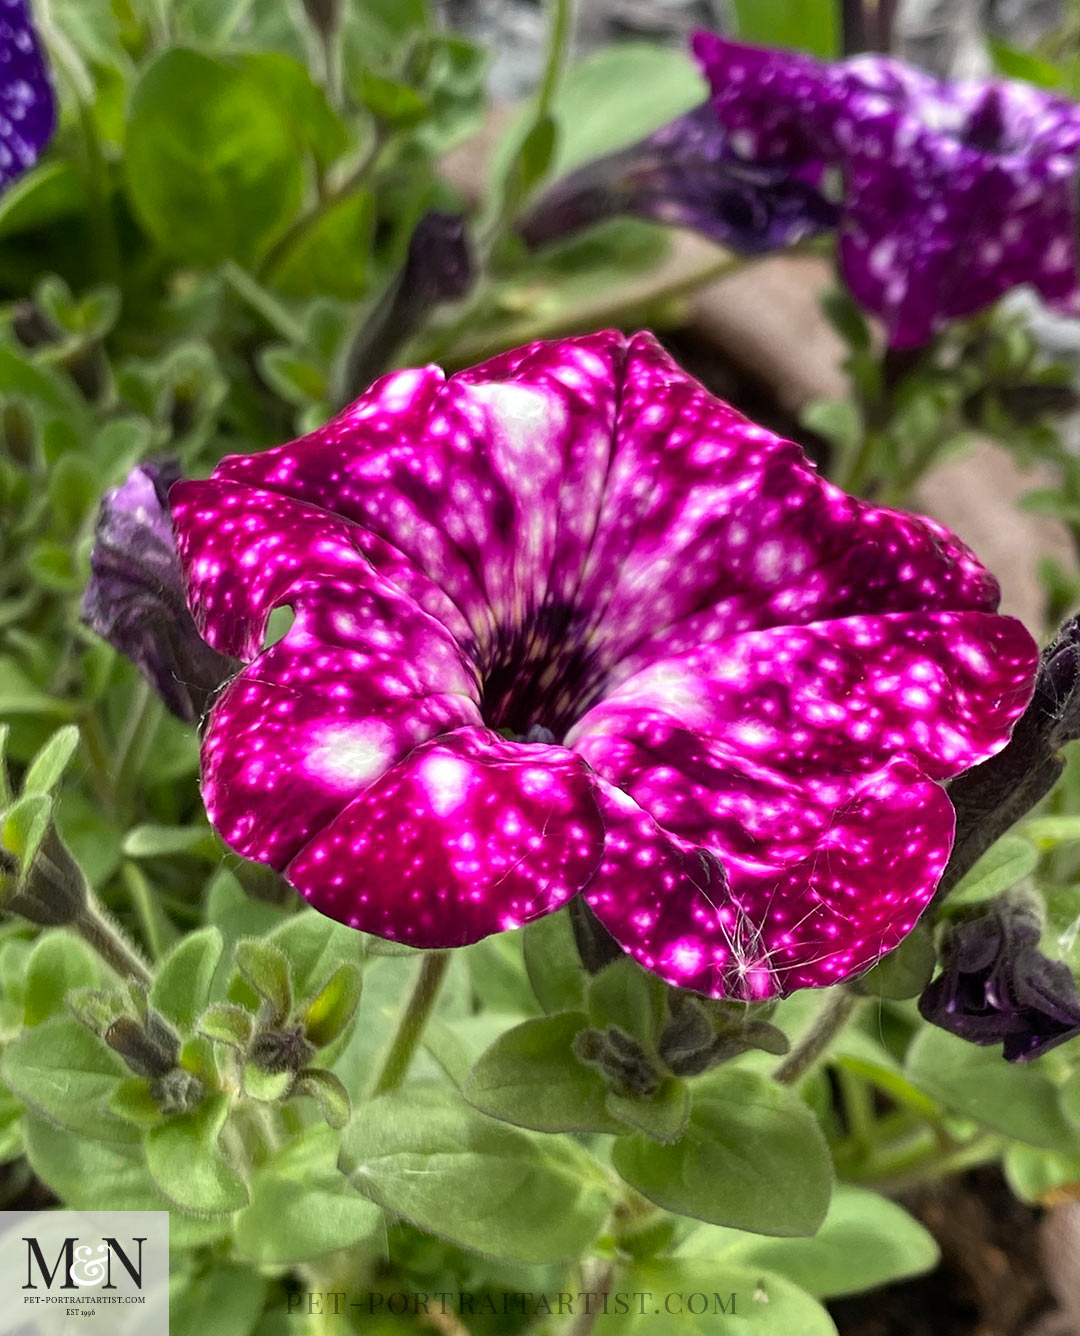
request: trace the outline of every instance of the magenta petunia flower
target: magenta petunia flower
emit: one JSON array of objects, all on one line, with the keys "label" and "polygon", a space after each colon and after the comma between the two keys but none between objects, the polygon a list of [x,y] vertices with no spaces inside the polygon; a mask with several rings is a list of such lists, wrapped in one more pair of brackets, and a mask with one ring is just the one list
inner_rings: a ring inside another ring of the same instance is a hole
[{"label": "magenta petunia flower", "polygon": [[0,190],[35,163],[54,132],[56,117],[55,102],[41,45],[33,26],[27,0],[0,0]]},{"label": "magenta petunia flower", "polygon": [[894,347],[920,346],[950,320],[975,313],[1015,286],[1030,283],[1052,304],[1073,312],[1080,304],[1076,239],[1080,105],[1023,83],[999,81],[944,82],[887,56],[861,56],[842,63],[824,64],[800,53],[751,48],[699,31],[693,47],[713,88],[713,107],[732,150],[753,164],[787,167],[801,176],[838,168],[843,178],[839,254],[842,273],[859,303],[882,318]]},{"label": "magenta petunia flower", "polygon": [[[717,996],[760,997],[831,983],[866,967],[908,933],[931,895],[948,857],[955,818],[940,782],[1001,749],[1032,691],[1038,652],[1020,623],[996,614],[997,584],[958,540],[931,521],[866,505],[822,480],[800,451],[718,401],[673,364],[650,335],[603,334],[522,348],[447,379],[437,366],[389,374],[318,432],[265,454],[224,459],[209,481],[177,483],[170,495],[191,609],[213,647],[248,664],[214,704],[203,745],[203,791],[212,822],[240,853],[279,868],[322,913],[368,932],[426,947],[460,945],[555,910],[580,893],[624,949],[668,980]],[[264,650],[267,616],[280,604],[295,611],[289,633]]]}]

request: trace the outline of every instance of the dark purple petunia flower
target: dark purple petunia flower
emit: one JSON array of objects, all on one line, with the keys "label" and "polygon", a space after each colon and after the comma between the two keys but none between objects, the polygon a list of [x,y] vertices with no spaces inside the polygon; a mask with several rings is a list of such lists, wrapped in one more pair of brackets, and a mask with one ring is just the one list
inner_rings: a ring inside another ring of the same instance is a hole
[{"label": "dark purple petunia flower", "polygon": [[615,215],[630,214],[696,230],[741,253],[758,254],[783,247],[835,226],[839,211],[818,189],[820,172],[803,179],[786,168],[745,162],[732,152],[708,102],[665,125],[635,145],[590,162],[558,181],[518,225],[519,233],[530,247],[537,247]]},{"label": "dark purple petunia flower", "polygon": [[41,46],[33,26],[26,0],[0,0],[0,189],[4,188],[35,163],[55,130],[56,114],[54,98]]},{"label": "dark purple petunia flower", "polygon": [[942,971],[926,988],[919,1001],[920,1014],[933,1024],[975,1044],[986,1046],[1002,1043],[1005,1059],[1015,1062],[1032,1060],[1080,1034],[1080,994],[1069,968],[1062,962],[1049,959],[1038,949],[1042,930],[1037,909],[1027,902],[1002,897],[950,926],[942,947]]},{"label": "dark purple petunia flower", "polygon": [[893,347],[919,347],[950,320],[973,314],[1015,286],[1031,283],[1050,303],[1072,312],[1080,305],[1076,239],[1080,106],[1021,82],[945,82],[888,57],[862,56],[842,63],[824,64],[800,53],[750,48],[701,31],[694,37],[694,49],[712,86],[714,109],[731,148],[750,164],[786,168],[800,176],[838,168],[844,181],[839,238],[840,268],[857,301],[883,319]]},{"label": "dark purple petunia flower", "polygon": [[[435,366],[389,374],[321,430],[271,452],[224,459],[207,482],[179,482],[170,494],[191,611],[212,646],[249,664],[212,707],[203,747],[203,792],[212,822],[240,853],[278,868],[324,914],[381,936],[427,947],[463,944],[555,910],[580,892],[621,947],[667,980],[717,996],[755,998],[832,983],[866,967],[910,931],[945,868],[955,817],[940,782],[1001,749],[1031,693],[1038,651],[1019,622],[997,615],[998,585],[958,540],[934,522],[861,503],[819,478],[798,447],[749,422],[682,372],[649,335],[603,334],[523,347],[448,378]],[[268,614],[290,604],[295,622],[282,640],[262,650]]]},{"label": "dark purple petunia flower", "polygon": [[181,475],[175,459],[139,464],[120,487],[104,494],[91,555],[92,574],[81,605],[82,620],[123,654],[132,659],[172,712],[189,723],[198,720],[215,690],[240,666],[211,648],[199,634],[186,604],[167,500],[168,489]]}]

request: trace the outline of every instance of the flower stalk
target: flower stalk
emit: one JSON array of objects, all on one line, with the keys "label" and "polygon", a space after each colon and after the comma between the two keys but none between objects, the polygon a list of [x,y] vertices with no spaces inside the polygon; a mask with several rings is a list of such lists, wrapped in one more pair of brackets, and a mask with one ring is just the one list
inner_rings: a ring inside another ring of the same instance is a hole
[{"label": "flower stalk", "polygon": [[119,926],[108,917],[92,898],[88,898],[84,911],[70,925],[104,961],[119,975],[148,986],[152,981],[152,975],[134,948],[127,940]]},{"label": "flower stalk", "polygon": [[834,1040],[854,1015],[863,999],[841,985],[832,991],[809,1030],[774,1071],[774,1079],[782,1084],[795,1085],[823,1056]]},{"label": "flower stalk", "polygon": [[375,1096],[392,1092],[402,1085],[434,1007],[450,962],[450,951],[436,950],[424,954],[414,985],[400,1016],[396,1030],[382,1067],[375,1081],[372,1092]]}]

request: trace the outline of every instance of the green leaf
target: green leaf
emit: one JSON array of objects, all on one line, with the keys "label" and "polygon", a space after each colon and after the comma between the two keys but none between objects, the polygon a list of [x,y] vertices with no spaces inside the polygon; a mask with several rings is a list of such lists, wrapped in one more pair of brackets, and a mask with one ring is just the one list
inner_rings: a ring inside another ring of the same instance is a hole
[{"label": "green leaf", "polygon": [[301,1136],[254,1173],[251,1183],[252,1202],[237,1218],[233,1243],[238,1255],[257,1266],[298,1265],[359,1244],[384,1231],[383,1216],[379,1208],[352,1188],[337,1168],[338,1138],[325,1126],[309,1127]]},{"label": "green leaf", "polygon": [[331,919],[313,909],[305,909],[281,922],[268,936],[267,941],[284,954],[291,966],[291,976],[296,997],[309,997],[325,985],[338,965],[343,962],[363,964],[366,939],[363,934]]},{"label": "green leaf", "polygon": [[49,481],[49,496],[55,522],[60,531],[76,535],[82,523],[96,505],[99,496],[100,480],[87,460],[78,455],[68,454],[61,457],[53,468]]},{"label": "green leaf", "polygon": [[[375,197],[369,190],[356,189],[329,206],[274,269],[273,283],[275,288],[288,295],[309,296],[313,291],[349,301],[356,300],[367,293],[376,218]],[[288,370],[292,384],[305,393],[307,403],[320,400],[326,396],[325,375],[321,375],[321,383],[312,376],[312,368],[295,357]],[[287,376],[279,358],[271,373],[279,382]],[[285,395],[289,402],[297,402],[294,397]]]},{"label": "green leaf", "polygon": [[626,1126],[605,1106],[609,1088],[601,1075],[575,1058],[573,1040],[589,1021],[582,1012],[558,1014],[530,1020],[503,1033],[481,1056],[463,1083],[463,1097],[477,1109],[502,1121],[538,1131],[555,1132],[626,1132]]},{"label": "green leaf", "polygon": [[157,1125],[162,1122],[164,1116],[161,1108],[151,1094],[146,1080],[139,1078],[131,1078],[122,1082],[113,1093],[108,1102],[109,1109],[117,1116],[136,1125],[143,1128]]},{"label": "green leaf", "polygon": [[547,173],[553,160],[557,144],[557,127],[553,116],[543,115],[531,126],[513,159],[507,174],[506,189],[507,208],[512,209],[521,203]]},{"label": "green leaf", "polygon": [[368,1103],[343,1134],[340,1164],[358,1190],[378,1204],[436,1236],[495,1257],[535,1264],[578,1258],[591,1244],[609,1211],[609,1199],[584,1168],[592,1163],[584,1153],[561,1139],[545,1138],[543,1142],[477,1113],[448,1092],[412,1086],[407,1090],[380,1097]]},{"label": "green leaf", "polygon": [[1006,834],[983,855],[948,895],[946,902],[947,909],[957,905],[974,903],[991,898],[1010,888],[1034,871],[1038,861],[1037,851],[1027,839],[1015,834]]},{"label": "green leaf", "polygon": [[[1061,1087],[1059,1092],[1062,1109],[1067,1119],[1080,1130],[1080,1071],[1075,1071],[1067,1079]],[[1078,1144],[1077,1150],[1080,1151],[1080,1144]]]},{"label": "green leaf", "polygon": [[289,963],[284,953],[269,939],[244,939],[235,945],[235,962],[242,976],[260,998],[268,1004],[273,1024],[282,1024],[292,1009],[293,990]]},{"label": "green leaf", "polygon": [[[567,71],[554,98],[551,111],[560,132],[551,165],[551,176],[558,176],[587,161],[637,141],[676,116],[703,102],[709,91],[689,54],[653,43],[629,41],[604,48]],[[492,167],[496,180],[504,176],[510,157],[526,132],[528,111],[505,134],[502,151],[495,155]]]},{"label": "green leaf", "polygon": [[47,794],[57,785],[70,763],[79,744],[80,738],[78,726],[70,724],[57,731],[37,754],[28,767],[23,782],[23,793]]},{"label": "green leaf", "polygon": [[213,831],[204,824],[190,826],[139,825],[131,829],[123,840],[122,853],[129,858],[142,859],[156,857],[173,857],[179,854],[192,854],[217,863],[221,855],[221,846]]},{"label": "green leaf", "polygon": [[281,104],[255,75],[189,49],[174,46],[156,57],[142,72],[130,99],[126,137],[127,188],[139,219],[164,251],[190,263],[212,265],[229,257],[250,264],[296,214],[303,198],[302,165],[295,138]]},{"label": "green leaf", "polygon": [[882,999],[901,1000],[919,996],[932,976],[936,960],[932,931],[925,921],[918,924],[899,946],[880,959],[875,966],[858,978],[858,990],[867,996]]},{"label": "green leaf", "polygon": [[906,1071],[911,1081],[954,1112],[962,1114],[1018,1140],[1067,1153],[1080,1152],[1080,1133],[1065,1117],[1056,1086],[1039,1063],[1020,1065],[1006,1063],[998,1050],[976,1046],[934,1027],[926,1027],[918,1033],[907,1054]]},{"label": "green leaf", "polygon": [[629,956],[623,956],[606,967],[590,980],[587,993],[587,1010],[592,1023],[599,1029],[616,1026],[638,1039],[647,1047],[654,1047],[665,1021],[667,987],[658,976],[644,969]]},{"label": "green leaf", "polygon": [[423,120],[427,109],[425,99],[412,88],[398,81],[387,78],[370,70],[362,70],[357,81],[359,97],[376,118],[388,125],[400,129],[416,125]]},{"label": "green leaf", "polygon": [[[319,403],[326,397],[328,389],[326,373],[309,359],[296,353],[291,346],[273,345],[260,350],[257,359],[258,370],[263,381],[283,400],[300,408],[307,408],[313,403]],[[309,290],[309,274],[302,268],[295,286],[300,292]],[[274,628],[271,622],[264,643],[269,645],[275,642]],[[315,249],[312,253],[317,262],[321,262],[322,252]],[[289,612],[289,609],[275,609],[276,613]]]},{"label": "green leaf", "polygon": [[206,895],[206,920],[219,927],[227,944],[233,945],[243,937],[260,936],[291,920],[291,915],[283,907],[257,900],[246,894],[236,876],[230,869],[223,867],[211,878]]},{"label": "green leaf", "polygon": [[814,1237],[776,1240],[745,1235],[741,1231],[702,1227],[679,1247],[680,1256],[713,1257],[718,1275],[724,1275],[730,1263],[779,1273],[819,1298],[830,1298],[871,1290],[932,1269],[939,1260],[939,1250],[933,1236],[905,1210],[885,1197],[853,1185],[837,1184],[825,1220]]},{"label": "green leaf", "polygon": [[775,47],[796,48],[827,59],[840,56],[839,7],[831,0],[733,0],[736,19],[736,29],[739,39],[751,43]]},{"label": "green leaf", "polygon": [[547,1013],[583,1010],[587,977],[579,957],[568,910],[564,909],[531,921],[525,927],[522,934],[523,953],[528,979],[537,998]]},{"label": "green leaf", "polygon": [[45,933],[37,940],[28,963],[25,990],[25,1024],[29,1027],[36,1026],[52,1015],[65,1013],[68,993],[74,988],[94,988],[100,983],[100,972],[96,956],[81,940],[63,931]]},{"label": "green leaf", "polygon": [[684,1081],[671,1076],[663,1082],[654,1094],[646,1097],[625,1096],[610,1090],[606,1102],[607,1111],[617,1119],[658,1142],[669,1143],[676,1141],[685,1131],[690,1117],[692,1104],[690,1088]]},{"label": "green leaf", "polygon": [[246,1206],[250,1200],[247,1186],[223,1155],[218,1140],[229,1111],[229,1095],[222,1093],[208,1097],[197,1110],[170,1118],[160,1126],[148,1130],[145,1141],[146,1161],[151,1177],[160,1192],[171,1204],[184,1211],[207,1216],[228,1214]]},{"label": "green leaf", "polygon": [[714,1223],[776,1236],[813,1234],[826,1214],[832,1181],[832,1164],[823,1135],[812,1113],[793,1091],[749,1070],[721,1070],[695,1086],[693,1108],[686,1132],[672,1145],[662,1145],[640,1134],[620,1139],[613,1148],[613,1164],[622,1177],[645,1196],[667,1209]]},{"label": "green leaf", "polygon": [[255,1018],[250,1012],[239,1006],[228,1003],[219,1003],[207,1007],[198,1020],[196,1026],[198,1032],[215,1041],[222,1042],[239,1049],[245,1049],[250,1042],[254,1032]]},{"label": "green leaf", "polygon": [[19,799],[9,808],[0,821],[0,844],[19,859],[21,872],[25,873],[41,845],[51,820],[53,801],[50,796],[38,794],[28,794]]},{"label": "green leaf", "polygon": [[[825,1309],[815,1299],[783,1276],[743,1266],[726,1267],[719,1273],[714,1263],[682,1258],[658,1258],[639,1262],[620,1274],[615,1288],[624,1299],[611,1316],[602,1317],[596,1325],[598,1336],[837,1336],[836,1328]],[[618,1312],[622,1305],[630,1311]]]},{"label": "green leaf", "polygon": [[266,1304],[268,1281],[249,1268],[218,1262],[207,1268],[199,1266],[189,1274],[176,1276],[169,1289],[170,1336],[207,1336],[212,1333],[226,1333],[230,1336],[251,1336]]},{"label": "green leaf", "polygon": [[59,219],[81,213],[86,206],[86,188],[82,173],[69,161],[54,159],[40,163],[7,186],[0,198],[0,238],[36,230]]},{"label": "green leaf", "polygon": [[324,1048],[341,1034],[353,1018],[359,1005],[362,989],[362,972],[356,964],[341,963],[324,986],[304,1010],[302,1020],[306,1036],[317,1049]]},{"label": "green leaf", "polygon": [[25,1102],[57,1126],[82,1137],[111,1142],[130,1142],[136,1135],[132,1127],[107,1112],[106,1103],[122,1078],[122,1068],[107,1048],[72,1017],[55,1016],[18,1036],[6,1049],[0,1062],[0,1079]]},{"label": "green leaf", "polygon": [[823,437],[827,441],[838,448],[845,456],[851,454],[862,441],[865,428],[861,412],[856,404],[847,399],[818,399],[810,402],[800,411],[799,420],[801,425]]},{"label": "green leaf", "polygon": [[322,167],[327,167],[348,148],[348,135],[345,125],[329,103],[325,91],[316,84],[308,70],[300,62],[281,52],[262,50],[243,54],[240,58],[242,67],[256,77],[279,105],[299,138]]},{"label": "green leaf", "polygon": [[[166,1210],[169,1205],[155,1188],[144,1163],[140,1145],[121,1147],[82,1139],[59,1130],[33,1113],[25,1117],[25,1140],[28,1159],[37,1177],[58,1196],[68,1209],[96,1211],[119,1210],[127,1211]],[[175,1248],[198,1246],[219,1239],[228,1227],[228,1220],[200,1220],[173,1212],[170,1221],[170,1244]]]},{"label": "green leaf", "polygon": [[34,543],[26,558],[27,569],[34,581],[45,589],[56,593],[67,594],[75,593],[85,584],[87,572],[76,561],[76,555],[67,544],[47,540]]},{"label": "green leaf", "polygon": [[275,1103],[284,1098],[293,1082],[295,1073],[290,1070],[271,1073],[253,1062],[246,1062],[242,1072],[242,1084],[245,1095],[260,1102]]},{"label": "green leaf", "polygon": [[320,1068],[308,1068],[300,1071],[289,1097],[306,1096],[315,1099],[326,1122],[332,1129],[340,1130],[347,1124],[351,1115],[351,1103],[348,1092],[339,1078],[328,1070]]},{"label": "green leaf", "polygon": [[1065,1155],[1012,1141],[1006,1148],[1003,1167],[1006,1179],[1013,1192],[1024,1201],[1035,1204],[1051,1204],[1047,1199],[1059,1189],[1067,1188],[1070,1197],[1075,1197],[1080,1189],[1080,1151],[1073,1155]]},{"label": "green leaf", "polygon": [[1080,815],[1048,815],[1034,818],[1024,823],[1021,828],[1021,833],[1041,850],[1045,851],[1055,848],[1060,845],[1080,841]]},{"label": "green leaf", "polygon": [[168,1020],[174,1023],[184,1035],[194,1028],[196,1018],[206,1005],[214,975],[224,947],[222,935],[216,927],[211,926],[187,935],[174,946],[160,966],[150,992],[149,1002]]},{"label": "green leaf", "polygon": [[820,302],[823,313],[833,327],[854,352],[865,353],[871,349],[871,332],[861,309],[847,291],[841,288],[833,288],[824,294]]},{"label": "green leaf", "polygon": [[1018,80],[1048,89],[1061,89],[1063,82],[1061,70],[1054,64],[1030,53],[1012,47],[998,39],[991,37],[988,44],[996,68],[1009,79]]}]

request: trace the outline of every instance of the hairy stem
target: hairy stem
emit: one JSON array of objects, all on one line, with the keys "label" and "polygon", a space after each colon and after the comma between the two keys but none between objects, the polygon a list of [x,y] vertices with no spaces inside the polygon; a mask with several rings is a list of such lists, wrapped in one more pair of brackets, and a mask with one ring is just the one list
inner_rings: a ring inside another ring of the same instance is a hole
[{"label": "hairy stem", "polygon": [[783,1084],[794,1084],[806,1074],[824,1054],[834,1039],[849,1021],[859,1006],[862,999],[842,986],[834,989],[808,1031],[773,1072],[774,1079]]},{"label": "hairy stem", "polygon": [[591,1283],[583,1295],[577,1295],[579,1299],[588,1296],[585,1310],[581,1311],[570,1329],[569,1336],[589,1336],[603,1312],[605,1301],[616,1281],[617,1269],[614,1263],[605,1262],[600,1265],[591,1278]]},{"label": "hairy stem", "polygon": [[412,990],[400,1015],[396,1031],[372,1091],[374,1095],[388,1093],[400,1087],[406,1075],[436,1001],[450,961],[449,950],[428,951],[423,958]]},{"label": "hairy stem", "polygon": [[117,974],[148,986],[152,981],[152,975],[135,949],[127,940],[119,926],[108,917],[92,899],[88,899],[85,909],[70,925]]}]

